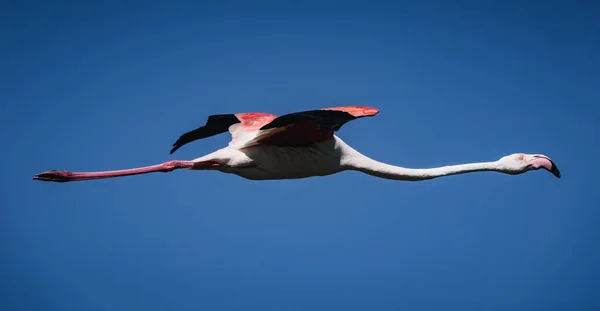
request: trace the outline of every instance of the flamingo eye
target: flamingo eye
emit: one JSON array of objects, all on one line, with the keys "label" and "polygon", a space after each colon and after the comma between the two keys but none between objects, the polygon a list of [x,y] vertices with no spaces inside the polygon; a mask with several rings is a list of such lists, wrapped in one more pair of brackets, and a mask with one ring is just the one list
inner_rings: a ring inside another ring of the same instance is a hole
[{"label": "flamingo eye", "polygon": [[519,160],[523,160],[524,159],[524,155],[522,154],[521,154],[517,156],[518,161]]}]

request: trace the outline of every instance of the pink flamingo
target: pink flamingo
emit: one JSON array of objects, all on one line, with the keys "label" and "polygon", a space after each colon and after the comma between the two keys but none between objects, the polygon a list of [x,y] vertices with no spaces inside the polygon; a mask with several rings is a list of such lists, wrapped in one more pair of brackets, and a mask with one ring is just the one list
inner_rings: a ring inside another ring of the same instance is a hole
[{"label": "pink flamingo", "polygon": [[211,115],[204,126],[184,134],[173,144],[171,154],[184,145],[193,141],[229,131],[233,137],[227,146],[214,152],[190,161],[175,160],[152,166],[113,171],[91,172],[47,171],[34,176],[35,180],[63,182],[98,179],[157,172],[168,172],[178,169],[203,170],[215,170],[225,173],[230,173],[252,180],[294,179],[329,175],[348,170],[355,170],[377,177],[396,180],[417,181],[458,174],[482,171],[492,171],[515,175],[532,170],[545,169],[560,179],[560,172],[554,163],[546,156],[539,154],[528,154],[518,153],[505,156],[496,161],[464,164],[422,169],[405,168],[380,162],[363,155],[348,145],[334,134],[347,122],[358,118],[374,116],[379,112],[376,108],[360,106],[344,106],[293,113],[281,116],[265,113],[246,113]]}]

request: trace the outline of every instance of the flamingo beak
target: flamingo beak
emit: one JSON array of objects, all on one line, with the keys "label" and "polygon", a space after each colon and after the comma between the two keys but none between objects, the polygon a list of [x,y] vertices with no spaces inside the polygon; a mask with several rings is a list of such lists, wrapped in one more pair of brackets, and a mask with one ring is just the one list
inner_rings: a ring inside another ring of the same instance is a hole
[{"label": "flamingo beak", "polygon": [[538,169],[542,168],[545,169],[550,172],[559,179],[561,176],[561,174],[558,168],[551,159],[546,156],[542,155],[534,155],[532,160],[530,161],[534,169]]}]

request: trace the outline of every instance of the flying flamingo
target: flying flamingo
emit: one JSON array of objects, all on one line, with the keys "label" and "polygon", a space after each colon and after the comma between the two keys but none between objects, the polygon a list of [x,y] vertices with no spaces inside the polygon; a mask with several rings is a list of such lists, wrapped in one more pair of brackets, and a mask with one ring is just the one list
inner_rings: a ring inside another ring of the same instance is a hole
[{"label": "flying flamingo", "polygon": [[422,169],[405,168],[380,162],[363,155],[348,145],[334,134],[347,122],[360,118],[374,116],[380,111],[375,108],[360,106],[344,106],[292,113],[281,116],[265,113],[245,113],[214,115],[209,116],[205,125],[182,135],[173,145],[171,154],[187,143],[229,131],[233,137],[227,146],[214,152],[190,161],[173,160],[158,165],[113,171],[90,172],[48,171],[33,176],[35,180],[63,182],[99,179],[157,172],[168,172],[178,169],[203,170],[215,170],[236,175],[252,180],[294,179],[329,175],[348,170],[355,170],[377,177],[396,180],[413,181],[426,180],[444,176],[482,171],[492,171],[515,175],[532,170],[545,169],[560,179],[560,172],[554,163],[546,156],[539,154],[528,154],[518,153],[505,156],[496,161],[464,164]]}]

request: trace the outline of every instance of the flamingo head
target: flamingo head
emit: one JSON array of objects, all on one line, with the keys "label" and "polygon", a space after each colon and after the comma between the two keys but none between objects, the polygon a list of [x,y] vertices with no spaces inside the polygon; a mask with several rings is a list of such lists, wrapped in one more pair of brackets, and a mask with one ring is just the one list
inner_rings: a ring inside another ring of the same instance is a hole
[{"label": "flamingo head", "polygon": [[517,153],[515,154],[509,155],[502,158],[498,161],[501,170],[506,173],[515,175],[524,173],[531,170],[545,169],[558,178],[560,178],[561,174],[558,168],[550,158],[541,154],[529,154]]}]

